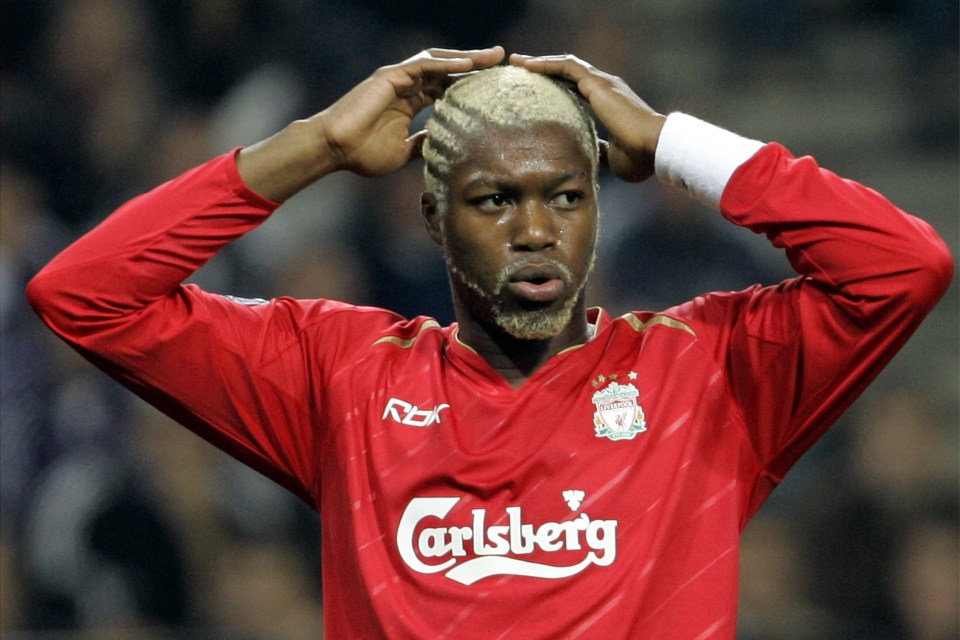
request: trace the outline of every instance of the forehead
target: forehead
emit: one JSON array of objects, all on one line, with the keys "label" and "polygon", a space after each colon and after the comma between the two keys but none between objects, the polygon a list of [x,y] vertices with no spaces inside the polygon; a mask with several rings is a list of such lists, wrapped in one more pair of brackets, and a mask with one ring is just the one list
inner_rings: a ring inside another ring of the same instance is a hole
[{"label": "forehead", "polygon": [[591,176],[593,164],[587,156],[576,134],[564,125],[553,123],[540,123],[524,127],[492,126],[482,133],[464,140],[464,160],[454,166],[450,178],[451,184],[469,180],[480,174],[490,174],[500,177],[509,178],[540,174],[581,173]]}]

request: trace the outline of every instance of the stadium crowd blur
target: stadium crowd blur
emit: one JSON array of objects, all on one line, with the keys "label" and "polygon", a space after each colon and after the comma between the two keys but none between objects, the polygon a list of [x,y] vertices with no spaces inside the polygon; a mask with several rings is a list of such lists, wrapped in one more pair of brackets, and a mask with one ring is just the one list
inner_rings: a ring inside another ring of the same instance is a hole
[{"label": "stadium crowd blur", "polygon": [[[383,63],[398,61],[426,46],[471,47],[499,43],[526,54],[570,51],[622,77],[660,111],[681,109],[752,137],[776,140],[882,192],[904,208],[930,220],[957,251],[958,6],[954,0],[876,0],[838,4],[821,0],[487,1],[482,2],[255,0],[22,0],[2,3],[2,148],[0,288],[0,508],[0,632],[5,640],[142,639],[297,640],[320,637],[321,616],[316,514],[128,394],[49,335],[25,304],[22,286],[42,263],[124,200],[218,153],[255,141],[327,105]],[[957,286],[904,351],[786,480],[744,533],[740,640],[957,639],[958,628]],[[419,164],[374,183],[349,175],[334,175],[295,198],[263,227],[230,247],[195,277],[210,290],[250,297],[324,296],[452,320],[442,259],[419,224]],[[605,219],[591,301],[615,312],[662,307],[702,292],[776,281],[790,274],[784,258],[748,232],[739,232],[689,200],[657,184],[623,185],[605,177],[601,195]]]}]

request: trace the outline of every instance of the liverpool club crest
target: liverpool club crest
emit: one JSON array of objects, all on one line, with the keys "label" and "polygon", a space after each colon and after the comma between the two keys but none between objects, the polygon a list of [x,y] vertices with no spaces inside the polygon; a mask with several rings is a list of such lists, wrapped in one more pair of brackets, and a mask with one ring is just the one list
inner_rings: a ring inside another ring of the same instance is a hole
[{"label": "liverpool club crest", "polygon": [[646,431],[646,425],[645,414],[637,401],[640,391],[632,384],[621,384],[617,382],[611,382],[607,387],[594,393],[592,399],[596,409],[594,416],[595,431],[597,437],[606,437],[614,441],[632,439],[639,433]]}]

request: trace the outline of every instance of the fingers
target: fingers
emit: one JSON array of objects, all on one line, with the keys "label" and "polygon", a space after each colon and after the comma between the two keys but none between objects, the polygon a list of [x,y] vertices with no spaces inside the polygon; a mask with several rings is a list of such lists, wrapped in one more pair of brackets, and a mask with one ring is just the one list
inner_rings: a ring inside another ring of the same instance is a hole
[{"label": "fingers", "polygon": [[438,58],[468,58],[485,66],[489,66],[499,63],[504,58],[504,50],[502,46],[496,45],[497,46],[482,49],[466,50],[435,48],[426,49],[427,53]]},{"label": "fingers", "polygon": [[514,65],[523,67],[535,72],[564,77],[577,84],[586,77],[603,73],[585,61],[571,54],[558,55],[533,56],[515,53],[510,55],[509,62]]},{"label": "fingers", "polygon": [[489,67],[499,63],[503,60],[505,54],[503,49],[500,45],[488,48],[472,50],[459,50],[434,48],[426,49],[396,66],[405,70],[413,76],[421,76],[429,74],[444,74],[459,73]]},{"label": "fingers", "polygon": [[422,92],[431,99],[436,99],[455,81],[456,75],[493,66],[501,62],[506,54],[500,45],[484,49],[464,50],[433,48],[424,50],[399,64],[384,67],[381,71],[385,73],[395,88],[398,97],[407,98],[416,96]]},{"label": "fingers", "polygon": [[556,55],[533,56],[515,53],[510,55],[509,62],[513,65],[523,67],[530,71],[549,75],[561,81],[583,97],[595,107],[594,100],[595,96],[622,85],[622,80],[597,68],[585,61],[572,54]]}]

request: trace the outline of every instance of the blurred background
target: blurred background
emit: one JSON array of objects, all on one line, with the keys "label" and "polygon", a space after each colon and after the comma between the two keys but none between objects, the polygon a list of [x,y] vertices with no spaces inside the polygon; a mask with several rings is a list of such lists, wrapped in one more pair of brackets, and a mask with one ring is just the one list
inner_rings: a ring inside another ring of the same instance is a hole
[{"label": "blurred background", "polygon": [[[46,260],[124,200],[218,153],[255,142],[290,121],[322,109],[380,65],[398,61],[427,46],[470,47],[501,43],[511,52],[572,52],[620,76],[658,111],[683,110],[754,138],[777,141],[871,187],[933,224],[958,252],[958,8],[955,0],[734,0],[395,2],[387,0],[21,0],[2,3],[0,270],[0,632],[4,640],[165,639],[307,640],[321,637],[318,517],[297,501],[129,395],[46,333],[23,300],[23,284]],[[958,286],[881,377],[796,468],[747,529],[744,539],[739,640],[956,639],[958,635]],[[263,227],[228,248],[195,277],[210,290],[249,297],[322,296],[452,320],[442,259],[423,231],[418,218],[419,165],[375,182],[337,174],[297,196]],[[602,198],[605,220],[591,302],[614,312],[661,308],[704,291],[775,282],[791,274],[783,257],[758,238],[658,184],[624,185],[603,176]]]}]

